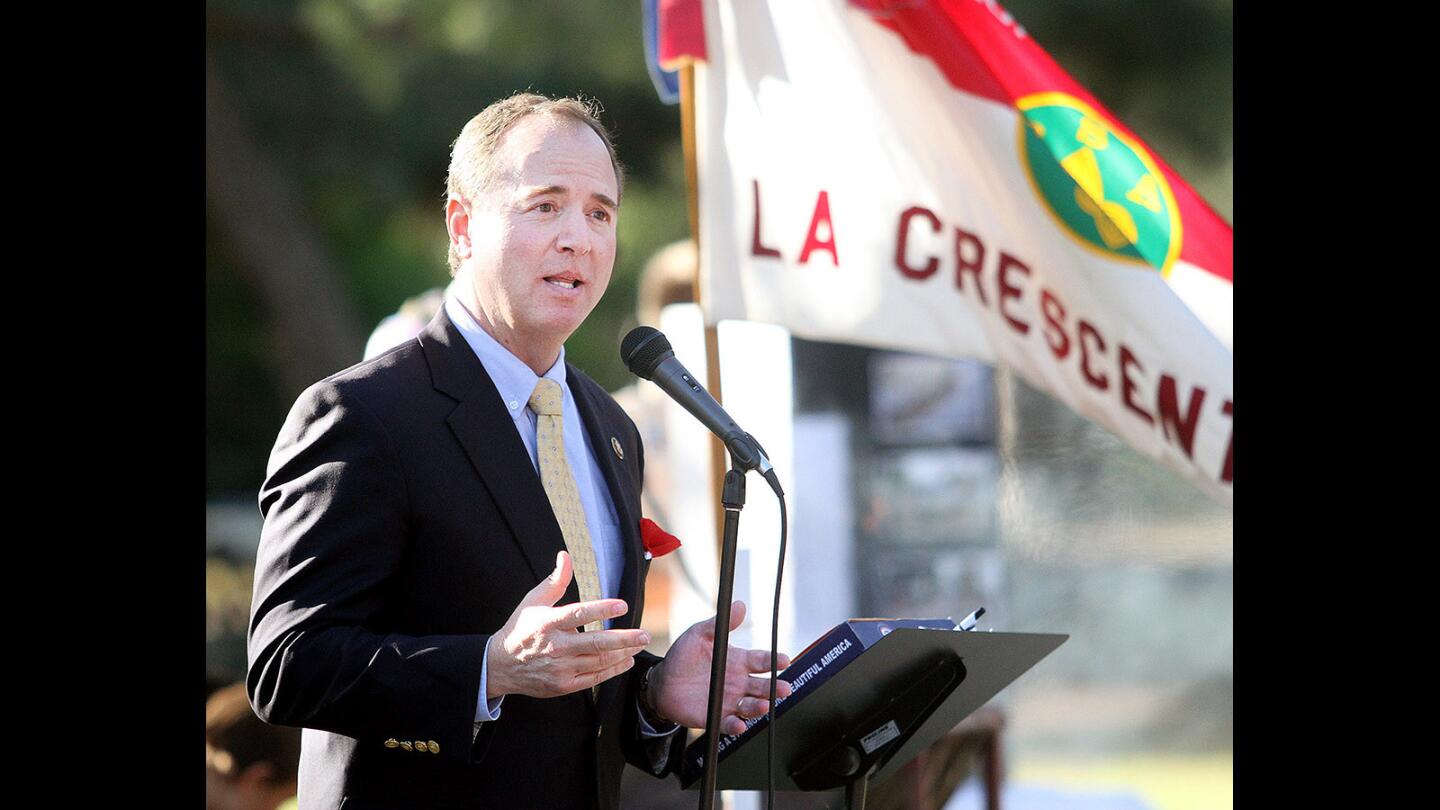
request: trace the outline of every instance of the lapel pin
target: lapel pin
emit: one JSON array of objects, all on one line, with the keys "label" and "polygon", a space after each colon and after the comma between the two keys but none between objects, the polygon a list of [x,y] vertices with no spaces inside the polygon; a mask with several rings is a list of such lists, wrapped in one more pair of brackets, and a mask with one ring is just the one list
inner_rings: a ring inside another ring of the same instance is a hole
[{"label": "lapel pin", "polygon": [[624,460],[624,452],[617,438],[612,436],[611,441],[612,448],[614,452],[620,460]]}]

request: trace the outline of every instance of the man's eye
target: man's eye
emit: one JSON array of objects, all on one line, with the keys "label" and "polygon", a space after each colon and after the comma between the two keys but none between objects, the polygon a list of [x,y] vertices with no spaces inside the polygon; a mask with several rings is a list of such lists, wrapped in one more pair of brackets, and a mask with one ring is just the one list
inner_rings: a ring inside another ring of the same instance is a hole
[{"label": "man's eye", "polygon": [[548,213],[557,210],[555,205],[553,203],[545,202],[536,206],[536,210]]},{"label": "man's eye", "polygon": [[590,214],[601,221],[608,221],[611,219],[609,212],[603,209],[598,209]]}]

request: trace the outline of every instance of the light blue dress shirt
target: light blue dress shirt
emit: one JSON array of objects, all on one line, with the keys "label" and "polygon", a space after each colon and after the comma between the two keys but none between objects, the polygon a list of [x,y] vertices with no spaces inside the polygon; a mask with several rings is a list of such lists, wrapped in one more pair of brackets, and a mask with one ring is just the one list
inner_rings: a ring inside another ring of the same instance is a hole
[{"label": "light blue dress shirt", "polygon": [[[607,598],[616,598],[624,564],[624,554],[616,510],[584,428],[571,390],[566,383],[565,353],[562,345],[558,359],[543,376],[559,383],[562,393],[562,425],[567,461],[575,478],[596,560],[602,595]],[[538,474],[537,449],[537,415],[528,408],[528,401],[541,377],[482,328],[466,307],[456,297],[447,294],[444,306],[448,316],[477,356],[494,383]],[[499,719],[503,697],[487,702],[488,648],[487,642],[475,715],[475,724]],[[679,728],[655,731],[641,713],[641,727],[646,736],[664,736]],[[606,619],[604,623],[608,629],[614,620]]]},{"label": "light blue dress shirt", "polygon": [[[581,420],[574,396],[566,381],[565,352],[562,345],[557,361],[542,376],[559,384],[563,395],[562,417],[566,459],[574,476],[595,554],[602,595],[607,598],[616,598],[625,562],[616,509]],[[541,378],[481,327],[465,306],[451,296],[445,303],[446,312],[477,356],[494,383],[538,474],[537,447],[537,415],[527,406],[530,397]]]}]

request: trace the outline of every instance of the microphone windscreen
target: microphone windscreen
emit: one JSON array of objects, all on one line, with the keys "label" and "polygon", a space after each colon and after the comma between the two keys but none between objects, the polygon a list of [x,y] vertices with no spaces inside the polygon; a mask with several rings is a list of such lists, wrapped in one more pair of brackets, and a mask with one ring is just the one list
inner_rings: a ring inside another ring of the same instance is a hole
[{"label": "microphone windscreen", "polygon": [[658,330],[652,327],[642,325],[631,330],[623,339],[620,351],[621,360],[631,372],[644,379],[651,379],[654,370],[667,354],[673,354],[672,348],[667,338]]}]

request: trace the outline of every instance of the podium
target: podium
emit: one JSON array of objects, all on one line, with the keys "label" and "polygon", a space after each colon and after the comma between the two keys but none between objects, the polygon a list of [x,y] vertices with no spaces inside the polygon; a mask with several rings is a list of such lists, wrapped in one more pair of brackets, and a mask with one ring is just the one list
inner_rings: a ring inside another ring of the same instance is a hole
[{"label": "podium", "polygon": [[[896,628],[793,706],[781,703],[776,714],[774,786],[776,790],[822,791],[845,787],[848,807],[863,808],[867,782],[888,777],[1068,639],[1068,635]],[[716,775],[719,790],[767,790],[767,723],[761,721],[720,754]],[[682,786],[688,789],[700,782],[701,770],[689,766],[682,774]]]}]

